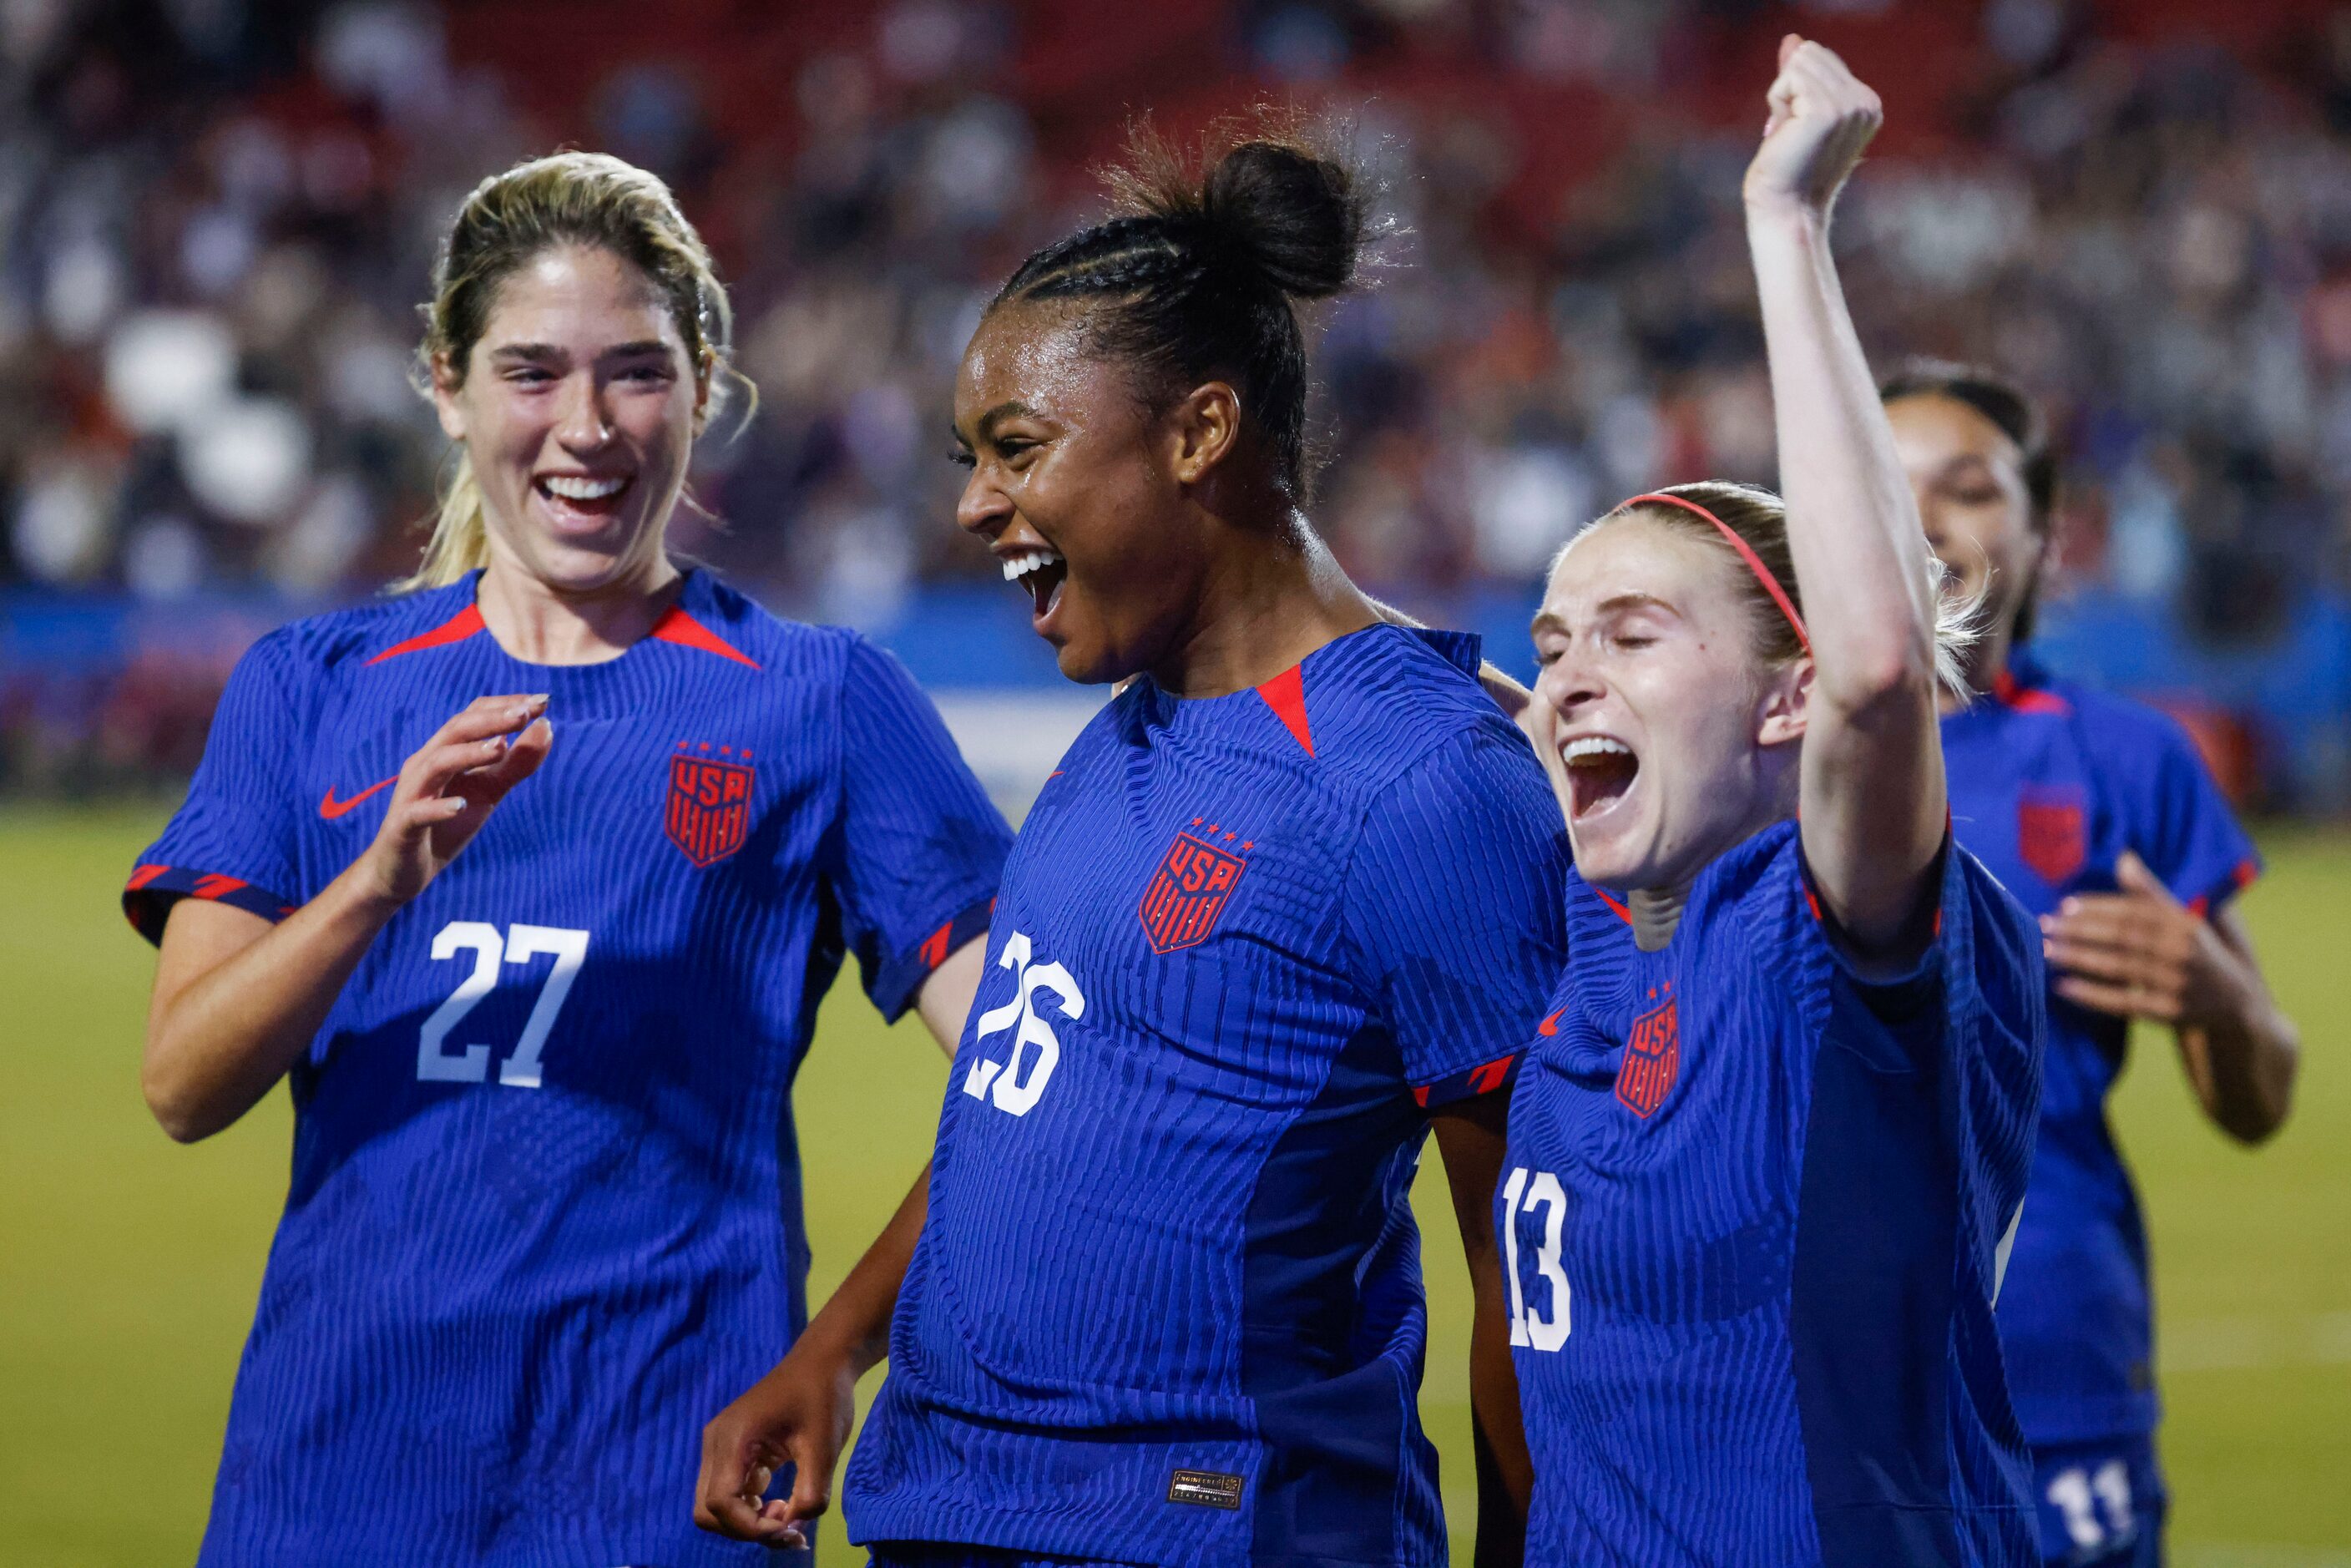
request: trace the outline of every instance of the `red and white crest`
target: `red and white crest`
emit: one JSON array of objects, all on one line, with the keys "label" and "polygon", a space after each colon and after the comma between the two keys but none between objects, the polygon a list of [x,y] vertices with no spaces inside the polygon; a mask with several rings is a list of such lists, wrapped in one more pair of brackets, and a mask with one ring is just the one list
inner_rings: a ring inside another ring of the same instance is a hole
[{"label": "red and white crest", "polygon": [[1163,954],[1198,944],[1209,936],[1247,862],[1188,833],[1179,832],[1148,884],[1139,908],[1140,917],[1155,950]]},{"label": "red and white crest", "polygon": [[1678,1071],[1678,1024],[1676,1000],[1671,999],[1635,1020],[1614,1088],[1618,1101],[1644,1119],[1655,1113],[1676,1083]]},{"label": "red and white crest", "polygon": [[667,835],[696,867],[705,867],[742,848],[748,831],[754,769],[747,762],[712,759],[707,757],[679,755],[672,758],[664,823]]},{"label": "red and white crest", "polygon": [[2044,881],[2053,886],[2066,882],[2081,870],[2087,858],[2087,838],[2085,810],[2078,799],[2068,796],[2026,794],[2019,800],[2017,838],[2019,859]]}]

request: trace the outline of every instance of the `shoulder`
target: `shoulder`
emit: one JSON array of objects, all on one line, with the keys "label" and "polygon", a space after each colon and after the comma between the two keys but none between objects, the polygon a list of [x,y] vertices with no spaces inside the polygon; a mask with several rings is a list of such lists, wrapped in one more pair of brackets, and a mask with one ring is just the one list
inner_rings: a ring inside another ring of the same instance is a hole
[{"label": "shoulder", "polygon": [[1335,782],[1369,800],[1417,782],[1499,786],[1518,789],[1532,787],[1548,801],[1549,791],[1529,742],[1478,682],[1479,645],[1475,636],[1380,626],[1354,634],[1342,662],[1310,674],[1303,694],[1318,756]]},{"label": "shoulder", "polygon": [[841,627],[815,625],[778,616],[704,568],[692,572],[675,607],[654,630],[655,638],[700,649],[735,665],[773,676],[846,680],[860,650],[884,659],[888,657],[858,632]]},{"label": "shoulder", "polygon": [[380,598],[286,623],[257,640],[240,659],[235,682],[266,681],[289,695],[321,687],[339,676],[445,632],[472,612],[470,583]]}]

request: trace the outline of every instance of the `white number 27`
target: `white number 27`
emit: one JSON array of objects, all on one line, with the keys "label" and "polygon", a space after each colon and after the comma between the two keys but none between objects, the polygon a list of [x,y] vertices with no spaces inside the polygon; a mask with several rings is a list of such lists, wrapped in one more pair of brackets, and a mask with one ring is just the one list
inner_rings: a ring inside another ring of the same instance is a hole
[{"label": "white number 27", "polygon": [[454,1055],[445,1049],[445,1040],[457,1025],[500,981],[501,964],[523,965],[543,956],[554,958],[515,1051],[500,1064],[498,1082],[505,1085],[535,1088],[541,1086],[540,1054],[583,961],[590,936],[585,931],[515,923],[503,935],[496,925],[475,921],[454,921],[434,936],[431,958],[444,962],[467,950],[474,955],[474,969],[423,1025],[417,1060],[418,1078],[425,1082],[485,1082],[491,1049],[487,1044],[463,1044]]}]

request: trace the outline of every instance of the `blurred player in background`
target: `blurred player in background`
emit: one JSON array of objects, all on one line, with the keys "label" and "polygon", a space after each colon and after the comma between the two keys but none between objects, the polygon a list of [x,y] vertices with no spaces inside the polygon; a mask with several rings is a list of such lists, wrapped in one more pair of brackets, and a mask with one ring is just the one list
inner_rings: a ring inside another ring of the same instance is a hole
[{"label": "blurred player in background", "polygon": [[1936,706],[1959,612],[1946,606],[1830,256],[1830,207],[1881,119],[1877,99],[1827,49],[1787,38],[1745,194],[1787,497],[1712,483],[1633,498],[1562,551],[1534,627],[1542,670],[1527,719],[1567,816],[1583,891],[1570,904],[1572,962],[1515,1088],[1499,1213],[1534,1488],[1525,1560],[1539,1564],[2022,1564],[2032,1560],[2027,1455],[2003,1384],[1992,1310],[2030,1164],[2043,1003],[2037,932],[1981,863],[1952,843]]},{"label": "blurred player in background", "polygon": [[[977,1012],[955,1061],[931,1178],[776,1373],[713,1423],[699,1507],[714,1529],[783,1540],[823,1505],[858,1371],[887,1353],[889,1372],[846,1479],[848,1525],[885,1563],[1446,1561],[1433,1454],[1416,1419],[1426,1324],[1407,1187],[1433,1125],[1479,1286],[1472,1402],[1504,1464],[1523,1479],[1491,1222],[1507,1071],[1560,964],[1565,839],[1527,744],[1479,686],[1475,639],[1392,626],[1339,570],[1307,521],[1306,361],[1295,302],[1336,296],[1354,280],[1373,195],[1350,166],[1286,134],[1258,132],[1191,173],[1149,147],[1119,182],[1122,214],[1031,256],[995,298],[962,362],[955,428],[972,471],[958,513],[1031,596],[1034,625],[1074,681],[1133,680],[1077,739],[1027,820],[1008,869]],[[768,1471],[798,1464],[791,1499],[759,1507]]]},{"label": "blurred player in background", "polygon": [[2147,1242],[2134,1189],[2105,1115],[2105,1102],[2122,1068],[2131,1018],[2171,1025],[2191,1087],[2208,1117],[2248,1145],[2269,1137],[2288,1113],[2298,1056],[2296,1030],[2273,1000],[2232,898],[2257,870],[2255,852],[2179,726],[2145,706],[2053,679],[2025,651],[2050,546],[2056,471],[2035,411],[2022,392],[1987,371],[1922,362],[1888,380],[1882,396],[1931,544],[1984,607],[1984,631],[1966,658],[1967,697],[1946,695],[1943,734],[1957,835],[2043,924],[2053,990],[2038,1149],[1998,1319],[2011,1392],[2035,1455],[2043,1553],[2051,1563],[2158,1563],[2168,1500],[2152,1440],[2158,1418]]},{"label": "blurred player in background", "polygon": [[764,1555],[696,1532],[682,1505],[706,1411],[752,1379],[803,1322],[806,1255],[789,1093],[820,1000],[849,949],[885,1015],[915,1006],[944,1043],[962,1028],[1008,834],[926,702],[895,662],[849,632],[782,622],[664,552],[664,532],[726,369],[728,308],[702,244],[658,179],[611,158],[570,153],[523,165],[476,188],[447,236],[423,352],[435,403],[463,457],[420,576],[398,598],[290,625],[257,643],[235,672],[187,801],[131,877],[127,910],[161,950],[142,1077],[157,1118],[183,1141],[225,1128],[287,1076],[297,1113],[291,1186],[238,1377],[202,1561],[210,1564],[735,1563]]}]

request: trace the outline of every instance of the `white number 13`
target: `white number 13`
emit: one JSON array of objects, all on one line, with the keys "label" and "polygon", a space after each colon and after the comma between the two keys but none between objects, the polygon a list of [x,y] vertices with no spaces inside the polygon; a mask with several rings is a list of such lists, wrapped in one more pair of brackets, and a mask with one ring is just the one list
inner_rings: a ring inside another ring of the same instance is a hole
[{"label": "white number 13", "polygon": [[508,1086],[540,1088],[540,1053],[584,959],[590,937],[586,931],[519,924],[510,925],[503,936],[496,925],[475,921],[453,921],[434,937],[431,957],[444,962],[468,949],[475,955],[474,969],[423,1025],[416,1068],[421,1082],[485,1082],[491,1048],[486,1044],[462,1045],[455,1055],[444,1050],[444,1042],[462,1019],[499,983],[501,963],[521,965],[541,956],[555,957],[515,1051],[500,1064],[498,1082]]},{"label": "white number 13", "polygon": [[[1570,1335],[1571,1289],[1562,1264],[1562,1230],[1567,1206],[1566,1196],[1556,1174],[1520,1166],[1511,1170],[1502,1193],[1506,1223],[1503,1235],[1510,1303],[1511,1344],[1548,1353],[1561,1350]],[[1519,1217],[1531,1214],[1540,1205],[1545,1211],[1542,1230],[1535,1259],[1537,1272],[1550,1290],[1550,1312],[1533,1310],[1526,1300],[1520,1274]]]}]

